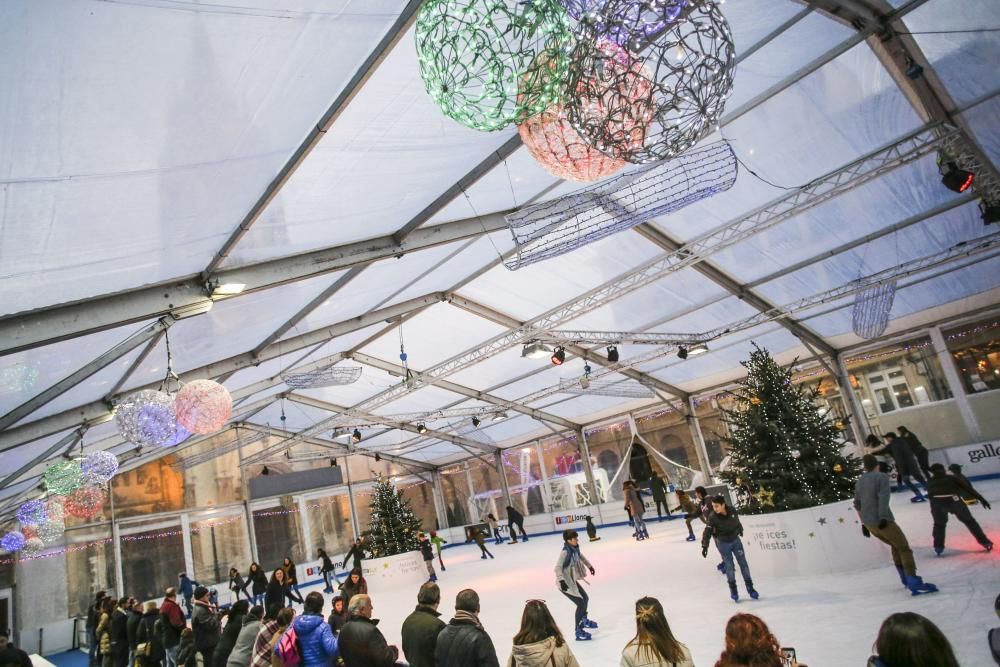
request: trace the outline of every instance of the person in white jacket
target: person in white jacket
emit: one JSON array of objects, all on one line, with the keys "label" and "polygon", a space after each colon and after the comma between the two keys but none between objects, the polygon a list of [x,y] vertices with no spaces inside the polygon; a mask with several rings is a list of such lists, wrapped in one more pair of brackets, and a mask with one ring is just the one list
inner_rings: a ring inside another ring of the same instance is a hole
[{"label": "person in white jacket", "polygon": [[577,530],[568,529],[563,532],[564,545],[559,555],[555,568],[555,572],[558,584],[562,593],[568,597],[576,606],[575,619],[575,639],[580,640],[588,640],[593,637],[586,629],[596,629],[599,625],[587,617],[589,597],[580,585],[580,581],[585,581],[588,570],[591,575],[596,574],[594,566],[580,552]]},{"label": "person in white jacket", "polygon": [[691,654],[688,648],[674,637],[667,620],[661,603],[655,598],[643,597],[636,602],[635,610],[636,620],[636,636],[626,644],[621,656],[620,667],[694,667]]},{"label": "person in white jacket", "polygon": [[507,663],[507,667],[580,667],[565,641],[544,601],[540,600],[528,600],[523,611],[520,629],[513,639],[512,653]]}]

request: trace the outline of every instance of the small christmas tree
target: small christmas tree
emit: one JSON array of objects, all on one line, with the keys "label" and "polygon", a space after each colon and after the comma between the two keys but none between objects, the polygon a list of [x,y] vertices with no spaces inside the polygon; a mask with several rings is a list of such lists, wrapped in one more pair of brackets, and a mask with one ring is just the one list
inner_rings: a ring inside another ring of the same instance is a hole
[{"label": "small christmas tree", "polygon": [[402,492],[396,489],[391,482],[380,475],[376,481],[370,505],[371,514],[369,527],[363,534],[365,548],[371,558],[378,558],[391,556],[418,549],[416,534],[421,528],[421,521],[414,514],[408,501],[403,498]]},{"label": "small christmas tree", "polygon": [[739,403],[737,410],[723,410],[723,415],[730,428],[730,437],[724,439],[730,447],[731,465],[719,475],[736,490],[744,513],[758,514],[791,510],[834,502],[852,497],[855,482],[861,473],[861,462],[856,456],[842,454],[843,443],[838,439],[838,430],[827,416],[821,413],[813,401],[815,395],[791,381],[791,370],[781,368],[766,350],[755,345],[750,359],[742,363],[749,374],[734,393]]}]

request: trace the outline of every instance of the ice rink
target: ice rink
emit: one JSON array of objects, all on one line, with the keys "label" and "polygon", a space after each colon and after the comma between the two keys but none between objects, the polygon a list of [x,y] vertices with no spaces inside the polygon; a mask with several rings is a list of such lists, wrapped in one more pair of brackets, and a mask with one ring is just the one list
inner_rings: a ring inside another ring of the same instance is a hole
[{"label": "ice rink", "polygon": [[[919,574],[941,588],[939,593],[913,597],[901,585],[887,553],[884,567],[847,576],[777,578],[753,576],[761,600],[750,601],[740,583],[741,602],[731,602],[725,580],[714,568],[719,559],[713,546],[707,559],[702,559],[698,542],[687,542],[684,521],[647,522],[652,539],[636,543],[627,526],[601,529],[599,542],[581,541],[582,551],[597,569],[588,591],[591,597],[590,617],[601,625],[590,642],[572,640],[573,607],[556,586],[553,569],[562,541],[557,535],[540,536],[525,544],[487,545],[496,559],[483,561],[474,544],[443,551],[447,571],[439,574],[442,620],[449,620],[457,591],[470,586],[479,592],[482,603],[481,619],[496,646],[502,666],[509,657],[512,637],[517,629],[525,600],[545,599],[582,667],[618,666],[621,649],[634,634],[633,605],[636,599],[647,594],[661,599],[675,635],[690,648],[697,666],[713,666],[722,649],[725,623],[734,612],[756,613],[768,623],[783,646],[795,646],[800,661],[811,666],[864,666],[882,620],[893,612],[913,611],[929,617],[946,633],[963,667],[993,665],[985,639],[988,629],[1000,625],[992,607],[1000,589],[1000,548],[986,554],[958,521],[949,521],[948,549],[943,557],[933,555],[929,503],[910,504],[908,492],[892,496],[892,509],[914,548]],[[389,642],[399,645],[401,623],[416,605],[414,590],[372,590],[374,614]],[[977,505],[971,510],[994,542],[1000,547],[1000,509],[988,511]],[[994,505],[1000,508],[1000,479],[977,483],[977,488]],[[748,553],[751,570],[757,555]]]}]

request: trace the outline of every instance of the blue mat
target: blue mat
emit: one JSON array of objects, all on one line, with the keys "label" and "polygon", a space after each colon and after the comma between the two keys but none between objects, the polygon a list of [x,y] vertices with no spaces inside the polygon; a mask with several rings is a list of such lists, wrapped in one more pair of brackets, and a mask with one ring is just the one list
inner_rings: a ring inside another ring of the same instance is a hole
[{"label": "blue mat", "polygon": [[58,667],[88,667],[88,654],[80,650],[71,650],[46,656],[44,657]]}]

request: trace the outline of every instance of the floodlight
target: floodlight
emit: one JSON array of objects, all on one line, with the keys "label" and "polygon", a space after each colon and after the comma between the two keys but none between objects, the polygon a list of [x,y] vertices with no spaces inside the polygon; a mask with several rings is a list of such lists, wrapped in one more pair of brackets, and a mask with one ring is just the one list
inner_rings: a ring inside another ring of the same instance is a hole
[{"label": "floodlight", "polygon": [[417,425],[417,432],[420,434],[425,434],[428,430],[425,424],[421,423]]},{"label": "floodlight", "polygon": [[695,356],[703,354],[709,351],[707,344],[703,343],[698,343],[688,348],[688,356]]},{"label": "floodlight", "polygon": [[495,422],[502,421],[508,417],[507,413],[504,411],[493,414],[492,421]]},{"label": "floodlight", "polygon": [[959,193],[965,192],[972,184],[975,177],[974,173],[960,168],[955,162],[948,162],[946,170],[942,174],[942,184],[952,191]]},{"label": "floodlight", "polygon": [[607,347],[607,355],[609,363],[617,363],[619,360],[619,353],[616,346],[612,345],[612,346]]},{"label": "floodlight", "polygon": [[362,440],[362,436],[360,431],[357,429],[355,429],[352,434],[351,438],[354,443],[358,443]]},{"label": "floodlight", "polygon": [[471,420],[472,422],[473,427],[477,428],[481,425],[481,421],[478,417],[474,415]]},{"label": "floodlight", "polygon": [[551,354],[552,350],[545,344],[539,341],[530,341],[524,345],[521,356],[524,358],[539,359],[547,357]]},{"label": "floodlight", "polygon": [[688,357],[688,349],[683,346],[678,348],[677,357],[682,360],[686,360]]}]

